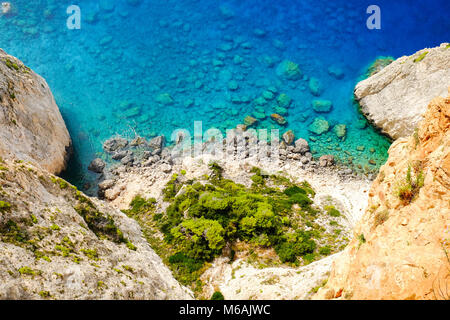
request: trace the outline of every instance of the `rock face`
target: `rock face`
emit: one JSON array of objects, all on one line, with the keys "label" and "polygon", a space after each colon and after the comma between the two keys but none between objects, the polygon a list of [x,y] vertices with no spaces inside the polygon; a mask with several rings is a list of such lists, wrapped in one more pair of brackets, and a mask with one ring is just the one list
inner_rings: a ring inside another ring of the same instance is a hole
[{"label": "rock face", "polygon": [[449,258],[450,246],[450,233],[449,228],[450,210],[450,98],[434,98],[430,103],[417,133],[408,138],[401,138],[394,142],[389,151],[389,158],[371,187],[369,194],[368,208],[354,231],[354,237],[342,254],[335,262],[329,279],[325,287],[319,290],[316,298],[365,299],[450,299],[450,262]]},{"label": "rock face", "polygon": [[52,173],[59,173],[65,168],[71,145],[71,140],[63,119],[55,102],[52,94],[45,80],[32,71],[16,58],[8,55],[0,48],[0,156],[4,158],[13,158],[37,163],[43,168]]},{"label": "rock face", "polygon": [[138,224],[120,211],[96,199],[86,197],[66,182],[30,164],[21,164],[8,160],[0,162],[0,186],[2,190],[0,197],[0,299],[192,299],[191,292],[178,284],[168,269],[142,236],[142,232]]},{"label": "rock face", "polygon": [[447,88],[450,84],[450,49],[448,44],[444,43],[439,47],[419,51],[411,56],[405,56],[396,60],[369,78],[358,83],[354,91],[355,97],[358,101],[365,116],[385,133],[395,140],[401,137],[407,137],[412,134],[420,121],[429,101],[436,96],[446,96]]}]

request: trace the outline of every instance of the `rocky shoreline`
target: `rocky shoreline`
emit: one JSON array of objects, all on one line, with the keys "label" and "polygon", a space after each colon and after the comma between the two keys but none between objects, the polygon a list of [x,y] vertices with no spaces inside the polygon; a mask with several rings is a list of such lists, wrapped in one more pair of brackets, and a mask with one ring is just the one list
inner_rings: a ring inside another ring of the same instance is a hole
[{"label": "rocky shoreline", "polygon": [[[301,138],[294,141],[293,136],[283,135],[283,139],[278,148],[272,148],[263,141],[258,141],[256,137],[245,135],[245,132],[237,128],[232,133],[232,138],[223,139],[223,145],[218,147],[218,142],[206,142],[201,145],[201,154],[197,157],[190,150],[186,153],[179,152],[184,141],[180,140],[175,145],[165,146],[166,140],[164,136],[158,136],[148,141],[144,138],[138,136],[131,140],[120,137],[114,137],[105,141],[103,146],[104,152],[103,157],[94,159],[89,166],[89,170],[98,174],[98,195],[103,199],[107,190],[115,186],[117,180],[126,173],[142,170],[154,170],[168,174],[175,171],[183,162],[185,157],[192,158],[211,155],[213,159],[228,162],[249,160],[253,162],[280,168],[293,164],[310,174],[336,175],[343,181],[350,179],[371,181],[375,178],[375,174],[362,175],[343,165],[337,163],[332,155],[324,155],[318,158],[314,158],[311,152],[307,141]],[[255,139],[253,146],[257,148],[256,154],[251,154],[251,139]],[[107,200],[114,200],[114,196],[108,195]],[[220,154],[216,151],[220,149]]]},{"label": "rocky shoreline", "polygon": [[[211,175],[211,163],[219,165],[224,177],[246,192],[253,186],[256,170],[265,187],[264,177],[278,175],[294,185],[307,181],[313,193],[314,220],[301,221],[301,229],[321,228],[327,236],[338,228],[331,251],[316,255],[321,259],[310,263],[302,257],[300,264],[287,266],[280,263],[272,248],[264,248],[278,264],[261,267],[249,261],[248,250],[243,250],[231,259],[224,252],[207,264],[202,277],[204,288],[200,296],[208,298],[215,291],[220,290],[227,299],[307,299],[321,286],[331,273],[330,281],[315,298],[330,299],[432,298],[433,278],[448,283],[448,275],[441,275],[449,242],[445,224],[448,219],[449,172],[448,139],[450,98],[437,98],[431,102],[424,121],[410,139],[399,139],[391,146],[389,159],[378,175],[357,173],[328,154],[316,159],[305,139],[296,139],[292,131],[284,132],[281,141],[260,139],[247,126],[239,125],[224,139],[210,138],[207,142],[195,143],[181,132],[177,134],[173,145],[168,145],[163,135],[148,140],[136,135],[131,141],[116,135],[103,143],[104,153],[90,163],[89,170],[97,174],[97,185],[87,189],[96,192],[98,197],[88,197],[64,180],[53,175],[65,167],[71,139],[46,82],[16,59],[1,51],[0,74],[0,123],[4,124],[0,129],[0,168],[0,252],[0,299],[191,299],[195,294],[179,283],[148,237],[148,232],[130,212],[132,202],[138,196],[145,201],[151,200],[151,213],[163,216],[171,202],[162,193],[172,179],[200,182]],[[418,69],[435,55],[422,53],[408,64]],[[388,66],[380,69],[366,83],[380,79],[396,69]],[[293,214],[304,209],[296,202],[288,202]],[[332,217],[324,208],[330,205],[340,213]],[[40,111],[39,126],[33,121],[36,110]],[[346,128],[335,126],[337,136]],[[344,251],[330,255],[346,245],[352,239]],[[24,82],[38,87],[22,88]],[[13,143],[19,139],[23,140],[21,146]],[[324,102],[316,108],[328,108]],[[181,190],[175,190],[172,202]],[[403,283],[397,286],[399,274]],[[296,73],[283,75],[296,78]],[[447,46],[438,50],[449,50]]]}]

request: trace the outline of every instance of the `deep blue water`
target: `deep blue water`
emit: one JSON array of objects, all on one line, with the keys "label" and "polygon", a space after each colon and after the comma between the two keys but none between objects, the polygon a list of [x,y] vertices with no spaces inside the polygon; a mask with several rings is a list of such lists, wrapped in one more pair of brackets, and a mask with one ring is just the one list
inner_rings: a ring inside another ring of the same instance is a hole
[{"label": "deep blue water", "polygon": [[[79,185],[92,178],[85,168],[101,149],[102,142],[114,134],[133,136],[135,132],[147,138],[164,133],[168,138],[174,129],[185,128],[192,131],[194,120],[202,121],[204,130],[214,126],[223,130],[234,127],[255,111],[254,100],[270,87],[275,87],[279,93],[286,93],[294,100],[286,115],[287,125],[279,127],[269,116],[274,111],[275,99],[258,108],[268,116],[258,124],[258,128],[279,128],[282,132],[293,129],[297,137],[307,138],[316,155],[332,153],[345,163],[351,155],[354,165],[367,166],[370,158],[380,166],[385,160],[390,142],[370,127],[361,128],[358,121],[363,119],[352,102],[353,88],[370,63],[378,56],[394,56],[409,55],[422,48],[436,46],[450,39],[450,0],[404,1],[346,1],[200,0],[144,0],[137,6],[130,5],[128,0],[71,1],[43,0],[12,0],[12,4],[17,10],[16,15],[0,17],[0,47],[19,58],[47,79],[73,138],[75,151],[69,178]],[[344,142],[338,140],[333,131],[317,136],[307,130],[316,116],[322,116],[333,124],[347,124],[347,136]],[[307,80],[310,76],[319,79],[324,89],[320,98],[333,101],[333,111],[318,115],[311,107],[311,101],[316,98],[309,92]],[[300,65],[304,78],[298,81],[280,81],[275,72],[277,64],[286,58]],[[381,30],[367,30],[366,25],[366,9],[371,3],[381,7]],[[81,7],[81,30],[69,30],[66,26],[66,8],[73,3]],[[162,105],[155,100],[158,95],[167,93],[175,100],[171,106]],[[335,79],[326,71],[331,65],[340,68],[345,74],[343,79]],[[236,90],[230,90],[230,82],[239,86]],[[364,151],[357,151],[356,146],[365,146]]]}]

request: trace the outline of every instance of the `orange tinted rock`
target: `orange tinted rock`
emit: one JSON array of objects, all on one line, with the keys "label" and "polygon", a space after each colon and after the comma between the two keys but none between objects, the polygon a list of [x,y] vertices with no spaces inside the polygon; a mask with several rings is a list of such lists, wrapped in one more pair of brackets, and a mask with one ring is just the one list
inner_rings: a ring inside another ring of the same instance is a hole
[{"label": "orange tinted rock", "polygon": [[[450,262],[447,256],[450,250],[450,98],[435,98],[430,103],[418,130],[418,136],[399,139],[393,143],[389,150],[389,158],[386,164],[380,168],[380,173],[372,185],[369,195],[368,209],[354,229],[353,238],[340,257],[335,261],[326,286],[318,291],[314,298],[319,299],[338,298],[338,294],[331,296],[329,292],[336,292],[345,287],[345,294],[339,298],[354,299],[448,299],[450,292],[444,289],[450,287]],[[413,181],[421,169],[425,176],[423,185],[410,203],[402,203],[397,196],[399,182],[406,181],[407,167],[411,167]],[[379,217],[384,214],[386,218],[380,223]],[[366,242],[359,240],[362,234]]]},{"label": "orange tinted rock", "polygon": [[287,122],[284,117],[278,114],[274,113],[275,114],[271,114],[271,119],[278,123],[278,124],[283,125],[287,123]]}]

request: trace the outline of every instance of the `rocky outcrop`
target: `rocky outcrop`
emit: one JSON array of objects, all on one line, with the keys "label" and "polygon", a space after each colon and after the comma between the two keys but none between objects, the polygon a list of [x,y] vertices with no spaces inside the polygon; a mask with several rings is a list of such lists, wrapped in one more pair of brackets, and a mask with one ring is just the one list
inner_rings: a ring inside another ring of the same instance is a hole
[{"label": "rocky outcrop", "polygon": [[190,291],[179,285],[161,259],[152,249],[143,237],[139,225],[120,211],[96,199],[87,197],[63,180],[58,178],[35,166],[14,161],[7,160],[0,163],[0,299],[191,299],[192,295]]},{"label": "rocky outcrop", "polygon": [[390,148],[388,161],[382,168],[369,193],[368,209],[354,231],[354,237],[342,254],[335,262],[328,282],[324,288],[320,289],[316,298],[325,299],[450,299],[450,233],[449,229],[450,211],[450,97],[445,99],[440,97],[432,100],[417,131],[411,137],[398,139]]},{"label": "rocky outcrop", "polygon": [[70,136],[51,92],[45,80],[30,69],[17,59],[7,54],[0,48],[0,156],[4,158],[13,158],[37,163],[43,168],[52,173],[59,173],[65,168],[71,144]]},{"label": "rocky outcrop", "polygon": [[[158,212],[164,212],[169,204],[165,201],[162,191],[175,174],[189,182],[211,174],[208,164],[217,160],[223,170],[224,177],[247,187],[252,184],[252,167],[259,167],[263,173],[270,175],[279,173],[295,182],[308,181],[316,192],[314,203],[320,208],[331,202],[342,214],[339,221],[339,233],[346,238],[364,211],[367,202],[368,180],[340,174],[336,167],[320,167],[316,161],[308,161],[305,155],[296,160],[289,155],[302,155],[293,151],[308,151],[308,145],[305,140],[299,139],[293,145],[287,147],[293,149],[288,153],[284,160],[277,161],[272,158],[258,158],[257,156],[242,158],[238,154],[224,158],[208,154],[190,157],[171,158],[164,148],[159,161],[152,157],[141,166],[137,160],[132,166],[113,166],[110,173],[104,172],[108,178],[99,187],[104,196],[114,206],[123,209],[128,209],[133,199],[138,195],[147,198],[155,198],[157,202]],[[245,254],[236,253],[235,260],[230,262],[226,251],[223,256],[216,258],[201,277],[204,288],[199,297],[209,299],[214,292],[218,290],[228,299],[306,299],[310,297],[315,287],[319,285],[327,278],[332,262],[339,254],[333,255],[302,267],[289,267],[285,265],[265,265],[264,261],[255,261]],[[326,215],[322,215],[317,221],[329,227],[330,224]],[[268,252],[266,258],[269,262],[277,259],[273,252]],[[155,234],[155,231],[145,233]]]},{"label": "rocky outcrop", "polygon": [[446,97],[447,88],[450,84],[450,49],[449,44],[445,43],[439,47],[421,50],[411,56],[403,56],[377,72],[372,76],[358,83],[355,89],[354,93],[364,115],[387,135],[394,139],[411,135],[421,120],[429,101],[436,96]]}]

